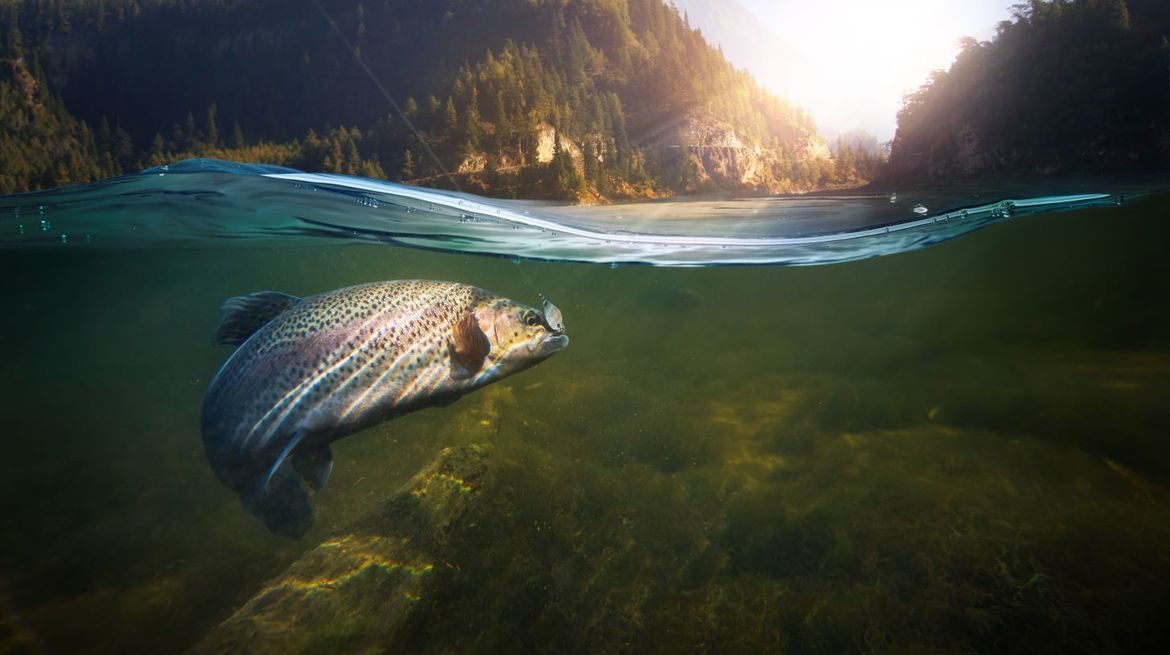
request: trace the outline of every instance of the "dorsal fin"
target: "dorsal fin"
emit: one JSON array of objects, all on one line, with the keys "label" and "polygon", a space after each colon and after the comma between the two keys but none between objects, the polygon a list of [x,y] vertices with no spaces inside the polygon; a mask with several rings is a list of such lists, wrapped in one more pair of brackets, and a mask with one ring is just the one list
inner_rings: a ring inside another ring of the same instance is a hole
[{"label": "dorsal fin", "polygon": [[217,345],[240,345],[264,325],[297,303],[301,302],[300,298],[274,291],[263,291],[245,295],[232,297],[225,301],[222,307],[224,314],[216,330],[213,343]]}]

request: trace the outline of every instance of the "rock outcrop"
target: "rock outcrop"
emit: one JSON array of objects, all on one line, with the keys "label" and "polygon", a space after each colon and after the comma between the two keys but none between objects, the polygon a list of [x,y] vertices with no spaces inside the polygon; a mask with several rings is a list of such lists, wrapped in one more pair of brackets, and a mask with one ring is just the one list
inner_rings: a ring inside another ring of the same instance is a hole
[{"label": "rock outcrop", "polygon": [[305,554],[279,576],[269,582],[242,607],[214,629],[189,652],[194,655],[229,653],[262,655],[316,652],[363,652],[391,640],[395,632],[408,621],[436,583],[435,568],[444,566],[441,552],[449,536],[474,502],[488,475],[488,453],[475,445],[445,449],[431,465],[424,469],[377,510]]},{"label": "rock outcrop", "polygon": [[815,136],[804,139],[796,150],[785,152],[756,143],[750,143],[740,135],[733,126],[714,118],[694,116],[688,119],[677,132],[677,143],[666,147],[677,148],[685,159],[684,170],[680,171],[687,191],[734,191],[747,190],[773,193],[810,190],[820,185],[819,169],[831,166],[833,157],[825,143]]}]

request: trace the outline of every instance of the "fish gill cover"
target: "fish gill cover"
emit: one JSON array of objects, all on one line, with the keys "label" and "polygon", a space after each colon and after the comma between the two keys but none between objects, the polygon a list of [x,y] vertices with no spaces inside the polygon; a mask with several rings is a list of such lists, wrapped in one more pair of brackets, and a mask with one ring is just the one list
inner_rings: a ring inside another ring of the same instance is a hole
[{"label": "fish gill cover", "polygon": [[593,207],[576,207],[501,200],[344,175],[312,173],[281,167],[196,158],[90,184],[0,197],[0,247],[219,247],[279,242],[300,245],[372,242],[440,251],[548,261],[681,266],[827,264],[913,250],[945,241],[989,225],[1025,215],[1120,203],[1124,196],[1114,193],[1083,193],[995,200],[957,192],[911,195],[859,194],[828,196],[794,196]]}]

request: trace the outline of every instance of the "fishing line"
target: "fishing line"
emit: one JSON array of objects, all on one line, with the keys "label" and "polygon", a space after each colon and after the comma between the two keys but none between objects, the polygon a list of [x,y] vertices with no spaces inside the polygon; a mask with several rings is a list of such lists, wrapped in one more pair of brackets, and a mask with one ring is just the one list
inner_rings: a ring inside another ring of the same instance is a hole
[{"label": "fishing line", "polygon": [[[557,290],[567,293],[581,287],[584,278],[603,271],[608,273],[612,273],[609,267],[590,265],[572,265],[565,262],[538,262],[548,266],[559,266],[559,270],[563,270],[567,267],[571,274],[558,276]],[[537,283],[536,279],[523,267],[525,264],[537,262],[517,261],[513,264],[519,276],[541,300],[546,299],[546,289],[542,289]],[[563,304],[564,299],[560,299]]]},{"label": "fishing line", "polygon": [[543,297],[541,290],[533,276],[528,273],[528,271],[521,267],[526,263],[522,260],[514,260],[514,269],[517,271],[518,275],[538,296]]},{"label": "fishing line", "polygon": [[[333,31],[352,55],[370,80],[384,97],[397,115],[401,119],[425,150],[430,159],[436,164],[442,173],[450,182],[456,191],[462,191],[458,183],[423,137],[420,131],[415,128],[413,124],[401,109],[388,91],[345,35],[332,17],[324,8],[319,0],[312,0],[313,4],[328,23]],[[535,291],[540,295],[540,289],[532,275],[520,267],[519,262],[516,267],[520,277]]]},{"label": "fishing line", "polygon": [[405,124],[441,172],[451,183],[457,191],[461,191],[458,182],[443,164],[426,141],[398,105],[381,82],[369,67],[355,47],[349,41],[331,16],[317,0],[311,0],[321,14],[327,21],[335,34],[339,37],[372,82],[385,98],[398,116]]}]

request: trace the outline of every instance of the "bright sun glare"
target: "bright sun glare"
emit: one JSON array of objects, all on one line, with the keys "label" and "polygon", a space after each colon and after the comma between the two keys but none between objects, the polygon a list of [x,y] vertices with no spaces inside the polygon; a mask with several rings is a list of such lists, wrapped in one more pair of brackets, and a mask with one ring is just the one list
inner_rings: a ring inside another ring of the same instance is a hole
[{"label": "bright sun glare", "polygon": [[772,25],[772,30],[803,58],[799,66],[788,68],[792,80],[779,90],[810,109],[820,124],[832,129],[863,127],[885,140],[893,136],[893,120],[904,94],[922,85],[933,70],[947,67],[957,53],[960,36],[969,35],[981,40],[990,38],[996,21],[1006,18],[1008,0],[892,0],[884,3],[871,0],[823,0],[817,3],[750,1],[745,2]]}]

